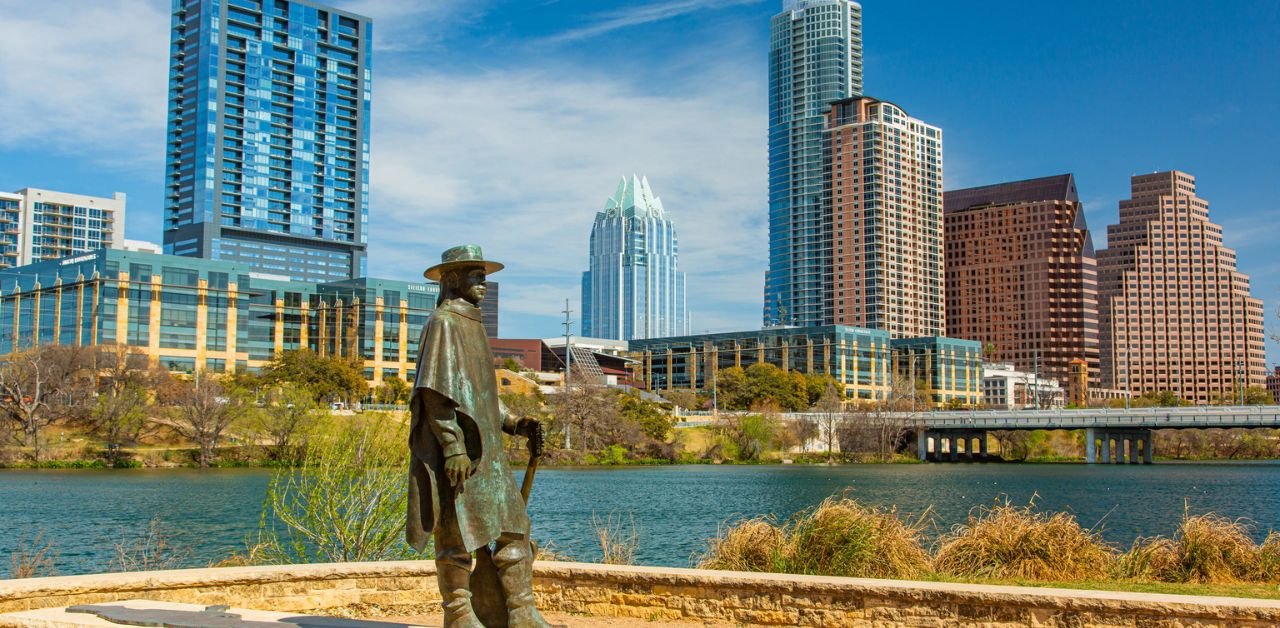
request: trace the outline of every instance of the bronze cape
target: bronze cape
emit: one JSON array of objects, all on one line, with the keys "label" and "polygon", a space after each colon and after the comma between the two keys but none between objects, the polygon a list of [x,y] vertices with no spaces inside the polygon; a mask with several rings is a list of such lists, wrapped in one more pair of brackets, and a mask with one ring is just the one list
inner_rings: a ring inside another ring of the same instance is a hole
[{"label": "bronze cape", "polygon": [[[435,528],[456,523],[468,552],[492,543],[504,532],[528,537],[530,522],[504,453],[501,432],[514,433],[515,421],[506,414],[498,395],[492,355],[485,333],[479,308],[460,300],[449,300],[439,306],[428,319],[420,339],[416,381],[410,407],[412,418],[410,433],[410,479],[406,533],[408,543],[421,552]],[[444,474],[444,461],[450,454],[465,453],[472,463],[475,472],[456,491]]]}]

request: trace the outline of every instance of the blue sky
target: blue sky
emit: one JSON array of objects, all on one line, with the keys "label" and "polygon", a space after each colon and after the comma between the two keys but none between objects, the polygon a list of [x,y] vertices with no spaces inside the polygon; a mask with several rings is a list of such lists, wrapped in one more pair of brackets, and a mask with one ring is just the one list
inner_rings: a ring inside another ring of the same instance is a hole
[{"label": "blue sky", "polygon": [[[694,331],[724,331],[758,326],[766,247],[766,59],[769,17],[780,10],[781,0],[666,0],[627,2],[567,0],[337,0],[333,3],[375,19],[370,273],[412,280],[448,246],[472,240],[502,262],[502,335],[512,337],[556,336],[565,297],[577,304],[591,220],[622,175],[646,174],[678,227]],[[1280,219],[1280,4],[1276,0],[1012,2],[869,0],[863,2],[866,94],[891,101],[944,130],[947,189],[1073,171],[1099,246],[1134,173],[1177,168],[1192,173],[1267,310],[1272,331],[1280,298],[1280,262],[1275,225]],[[31,186],[94,194],[129,194],[128,238],[159,240],[169,4],[166,0],[0,0],[0,164],[0,191]],[[1270,342],[1271,361],[1280,361],[1280,349]]]}]

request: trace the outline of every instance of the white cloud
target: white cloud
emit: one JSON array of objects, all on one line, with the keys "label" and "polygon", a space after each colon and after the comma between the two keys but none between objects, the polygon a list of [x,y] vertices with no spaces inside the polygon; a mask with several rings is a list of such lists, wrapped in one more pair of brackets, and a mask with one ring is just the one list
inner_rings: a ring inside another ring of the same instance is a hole
[{"label": "white cloud", "polygon": [[369,17],[373,20],[374,48],[377,52],[408,51],[418,49],[438,42],[450,31],[475,23],[485,16],[490,4],[489,0],[337,0],[332,4],[339,8]]},{"label": "white cloud", "polygon": [[114,2],[77,2],[73,8],[64,2],[31,2],[24,0],[0,0],[0,23],[5,25],[0,41],[0,146],[19,146],[31,142],[72,154],[99,155],[98,160],[116,162],[116,166],[154,166],[162,161],[166,103],[169,30],[167,3],[153,0],[118,0]]},{"label": "white cloud", "polygon": [[706,68],[704,76],[691,77],[690,88],[661,96],[645,91],[643,82],[564,69],[509,69],[477,75],[430,73],[381,79],[374,118],[370,252],[372,274],[408,275],[429,264],[446,247],[469,241],[483,245],[486,254],[509,265],[500,277],[504,315],[551,315],[562,309],[566,296],[577,304],[592,220],[622,175],[646,174],[676,225],[681,247],[681,267],[689,273],[690,303],[697,330],[758,326],[766,237],[766,162],[764,102],[758,84],[730,68]]},{"label": "white cloud", "polygon": [[550,37],[546,41],[550,43],[561,43],[592,38],[617,30],[639,25],[661,21],[705,10],[720,9],[741,5],[756,4],[763,0],[674,0],[643,5],[602,13],[594,16],[595,21],[589,25],[568,30]]}]

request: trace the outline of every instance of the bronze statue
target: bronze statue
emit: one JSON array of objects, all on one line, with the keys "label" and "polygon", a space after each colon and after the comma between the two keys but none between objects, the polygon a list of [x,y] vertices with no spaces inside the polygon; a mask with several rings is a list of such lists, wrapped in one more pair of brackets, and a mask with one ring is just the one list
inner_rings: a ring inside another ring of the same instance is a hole
[{"label": "bronze statue", "polygon": [[[440,297],[422,332],[411,410],[412,418],[410,437],[411,464],[406,540],[420,551],[426,546],[429,534],[434,535],[438,584],[444,602],[444,626],[470,628],[507,625],[517,628],[549,626],[536,609],[532,588],[532,551],[525,499],[516,486],[503,449],[502,432],[527,437],[532,460],[541,454],[542,426],[535,420],[514,420],[499,401],[491,349],[487,341],[478,304],[484,299],[486,276],[504,268],[500,263],[484,260],[479,246],[465,245],[444,251],[441,263],[426,270],[424,276],[441,284]],[[472,553],[477,551],[476,570],[472,573]]]}]

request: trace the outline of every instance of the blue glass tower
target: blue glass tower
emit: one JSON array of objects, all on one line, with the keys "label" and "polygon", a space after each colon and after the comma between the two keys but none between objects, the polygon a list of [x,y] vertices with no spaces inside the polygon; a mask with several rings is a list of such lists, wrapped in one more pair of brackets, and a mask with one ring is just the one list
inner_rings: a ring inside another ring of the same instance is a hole
[{"label": "blue glass tower", "polygon": [[597,213],[590,237],[589,270],[584,272],[582,282],[582,332],[584,336],[620,340],[659,338],[686,335],[688,326],[685,289],[685,274],[679,271],[677,238],[672,222],[667,219],[660,199],[652,193],[647,180],[633,176],[629,179],[623,177],[614,196],[607,201],[604,211]]},{"label": "blue glass tower", "polygon": [[824,112],[832,102],[862,94],[861,5],[850,0],[784,0],[784,10],[772,18],[769,60],[769,265],[765,280],[764,317],[765,325],[822,325],[831,322],[830,291],[832,239],[830,210],[824,209]]},{"label": "blue glass tower", "polygon": [[266,274],[304,281],[332,281],[366,275],[368,201],[371,20],[305,0],[173,0],[163,249],[170,254],[238,262]]}]

